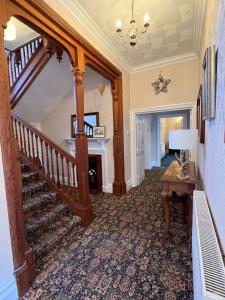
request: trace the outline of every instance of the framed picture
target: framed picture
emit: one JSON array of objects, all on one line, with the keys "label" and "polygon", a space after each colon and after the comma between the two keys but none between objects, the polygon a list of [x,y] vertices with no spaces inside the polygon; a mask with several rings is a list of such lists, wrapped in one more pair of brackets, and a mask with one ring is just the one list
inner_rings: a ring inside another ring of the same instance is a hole
[{"label": "framed picture", "polygon": [[95,126],[97,127],[93,127],[93,138],[104,138],[105,136],[105,126]]},{"label": "framed picture", "polygon": [[202,92],[202,84],[200,87],[198,96],[197,101],[197,128],[199,133],[199,137],[200,143],[204,144],[205,142],[205,121],[203,119],[203,109]]},{"label": "framed picture", "polygon": [[203,120],[210,120],[214,118],[215,118],[216,104],[216,55],[215,46],[213,46],[206,49],[204,58],[202,66],[203,71],[202,78],[202,95],[203,107],[202,105]]}]

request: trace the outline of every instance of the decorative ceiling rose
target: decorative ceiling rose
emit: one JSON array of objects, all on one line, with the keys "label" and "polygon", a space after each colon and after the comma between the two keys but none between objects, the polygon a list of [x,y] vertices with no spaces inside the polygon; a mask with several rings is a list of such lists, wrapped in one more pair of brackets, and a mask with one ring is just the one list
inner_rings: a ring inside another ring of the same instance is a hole
[{"label": "decorative ceiling rose", "polygon": [[105,88],[105,86],[102,82],[102,73],[101,76],[101,82],[98,86],[99,91],[101,95],[102,96],[104,92]]},{"label": "decorative ceiling rose", "polygon": [[116,26],[117,30],[116,31],[119,35],[121,37],[128,37],[130,40],[130,44],[133,48],[137,43],[137,35],[139,32],[144,33],[146,32],[149,26],[149,15],[147,14],[144,15],[144,24],[143,28],[139,28],[136,24],[136,22],[134,18],[134,0],[132,2],[131,12],[132,10],[132,17],[130,23],[130,28],[128,29],[124,32],[122,29],[122,23],[120,19],[119,18],[116,22]]},{"label": "decorative ceiling rose", "polygon": [[162,77],[162,73],[161,70],[157,80],[152,83],[152,87],[153,86],[155,91],[155,95],[162,93],[167,93],[168,91],[167,86],[168,88],[168,86],[171,81],[170,79],[164,79],[163,75]]}]

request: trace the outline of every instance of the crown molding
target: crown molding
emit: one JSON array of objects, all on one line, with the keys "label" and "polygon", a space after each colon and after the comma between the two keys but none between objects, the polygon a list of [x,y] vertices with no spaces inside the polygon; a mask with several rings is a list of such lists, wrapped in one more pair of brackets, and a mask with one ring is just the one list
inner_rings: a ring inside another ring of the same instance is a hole
[{"label": "crown molding", "polygon": [[201,39],[204,26],[205,15],[206,11],[207,0],[195,0],[194,3],[194,18],[193,35],[193,39],[194,53],[195,51],[196,55],[199,55],[200,47],[201,43]]},{"label": "crown molding", "polygon": [[75,19],[82,25],[86,32],[87,32],[93,36],[93,38],[97,40],[100,45],[106,48],[109,52],[110,56],[116,60],[125,70],[130,71],[131,67],[126,58],[122,55],[103,31],[80,4],[79,1],[75,0],[60,0],[60,2],[69,13],[72,14]]},{"label": "crown molding", "polygon": [[141,72],[142,71],[150,69],[154,69],[160,67],[169,65],[177,63],[180,63],[192,60],[198,59],[197,55],[194,53],[190,52],[190,53],[183,54],[176,56],[171,57],[156,61],[146,64],[141,65],[131,68],[131,73]]},{"label": "crown molding", "polygon": [[81,5],[78,0],[59,0],[64,9],[70,13],[77,22],[81,24],[82,28],[80,33],[85,36],[85,32],[91,35],[100,45],[108,50],[108,55],[121,65],[127,72],[133,73],[168,65],[176,63],[179,63],[194,59],[197,59],[199,53],[201,41],[201,37],[203,29],[204,23],[204,19],[206,8],[206,4],[207,0],[194,0],[194,15],[193,38],[193,52],[183,54],[176,56],[163,59],[132,67],[129,63],[127,59],[115,46],[112,42],[94,20]]}]

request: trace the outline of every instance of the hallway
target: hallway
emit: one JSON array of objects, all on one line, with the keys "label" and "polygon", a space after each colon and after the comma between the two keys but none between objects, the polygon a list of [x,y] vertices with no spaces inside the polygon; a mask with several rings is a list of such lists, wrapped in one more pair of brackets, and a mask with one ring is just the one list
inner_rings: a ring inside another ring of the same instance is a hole
[{"label": "hallway", "polygon": [[124,196],[118,197],[107,194],[92,197],[96,219],[85,232],[83,228],[75,228],[64,242],[47,258],[30,290],[24,299],[65,299],[158,299],[192,299],[191,241],[187,239],[186,230],[178,202],[172,213],[171,234],[164,248],[161,244],[162,238],[162,212],[160,198],[160,178],[165,170],[161,168],[155,168],[146,172],[146,178],[139,188],[134,188]]}]

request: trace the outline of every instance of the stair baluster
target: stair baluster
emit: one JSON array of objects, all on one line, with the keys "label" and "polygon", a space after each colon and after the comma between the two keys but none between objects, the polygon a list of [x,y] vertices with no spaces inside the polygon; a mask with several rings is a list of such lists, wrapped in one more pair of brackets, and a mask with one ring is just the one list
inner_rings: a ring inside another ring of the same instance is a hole
[{"label": "stair baluster", "polygon": [[61,198],[67,201],[71,205],[75,213],[75,207],[74,205],[78,198],[77,193],[78,193],[76,175],[76,158],[69,154],[38,130],[29,124],[27,123],[14,112],[12,112],[13,129],[14,135],[18,142],[21,155],[24,160],[44,179],[60,194]]}]

